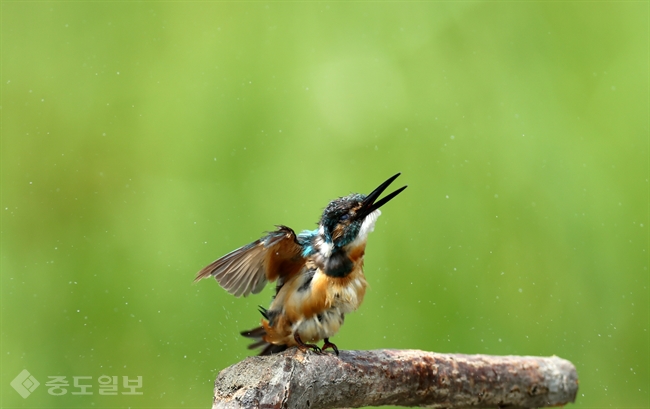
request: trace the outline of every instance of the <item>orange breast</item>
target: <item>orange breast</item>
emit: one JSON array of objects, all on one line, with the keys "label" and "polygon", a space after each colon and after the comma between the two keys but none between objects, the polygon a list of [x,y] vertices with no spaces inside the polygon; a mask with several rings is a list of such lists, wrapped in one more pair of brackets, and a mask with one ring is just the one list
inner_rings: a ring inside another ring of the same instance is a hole
[{"label": "orange breast", "polygon": [[[329,277],[319,269],[315,272],[309,285],[305,288],[300,288],[305,282],[304,277],[301,273],[290,275],[270,306],[269,310],[282,311],[274,319],[272,328],[265,319],[261,321],[267,334],[264,338],[268,343],[294,345],[293,331],[308,320],[318,320],[314,318],[328,310],[343,314],[355,311],[363,301],[367,285],[363,271],[363,264],[365,249],[365,242],[348,250],[348,256],[354,265],[353,270],[346,277]],[[315,268],[314,264],[308,262],[304,269]],[[334,332],[338,331],[338,326]]]},{"label": "orange breast", "polygon": [[[317,271],[312,279],[309,290],[298,291],[298,288],[288,288],[287,295],[284,301],[284,307],[285,313],[291,321],[296,322],[302,319],[310,318],[320,313],[329,307],[327,297],[328,281],[327,276],[319,271]],[[299,280],[295,280],[297,286]]]}]

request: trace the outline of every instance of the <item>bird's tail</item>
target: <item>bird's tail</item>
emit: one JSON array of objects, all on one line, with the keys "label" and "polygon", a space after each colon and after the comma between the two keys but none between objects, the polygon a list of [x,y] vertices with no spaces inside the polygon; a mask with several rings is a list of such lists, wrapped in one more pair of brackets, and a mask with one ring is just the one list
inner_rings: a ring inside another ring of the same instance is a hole
[{"label": "bird's tail", "polygon": [[265,328],[261,326],[256,328],[249,330],[241,332],[241,335],[248,338],[251,338],[256,341],[248,346],[248,349],[262,348],[259,354],[260,356],[276,354],[281,352],[287,349],[287,345],[277,345],[269,343],[262,338],[267,334]]}]

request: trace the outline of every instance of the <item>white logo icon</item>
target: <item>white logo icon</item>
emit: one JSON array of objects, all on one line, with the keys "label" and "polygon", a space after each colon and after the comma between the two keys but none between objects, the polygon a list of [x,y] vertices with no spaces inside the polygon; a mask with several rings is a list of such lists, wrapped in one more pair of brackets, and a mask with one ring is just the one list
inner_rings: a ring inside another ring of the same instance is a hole
[{"label": "white logo icon", "polygon": [[25,369],[15,378],[13,380],[10,384],[23,398],[26,398],[41,384]]}]

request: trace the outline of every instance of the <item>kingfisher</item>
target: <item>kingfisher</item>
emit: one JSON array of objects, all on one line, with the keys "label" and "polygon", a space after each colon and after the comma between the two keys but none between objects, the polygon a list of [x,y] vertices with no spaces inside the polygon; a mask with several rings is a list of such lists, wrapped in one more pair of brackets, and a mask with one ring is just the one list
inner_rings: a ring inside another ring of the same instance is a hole
[{"label": "kingfisher", "polygon": [[[329,340],[340,330],[345,314],[355,311],[363,301],[367,285],[363,270],[364,255],[368,234],[373,231],[377,219],[381,213],[379,208],[403,191],[406,185],[378,200],[379,196],[401,173],[397,173],[367,195],[355,193],[331,201],[324,210],[315,230],[306,230],[297,234],[289,227],[281,225],[258,240],[234,250],[201,269],[196,276],[195,282],[211,276],[227,291],[237,297],[259,293],[267,283],[276,281],[275,294],[269,308],[259,307],[262,315],[261,326],[240,333],[244,336],[254,340],[249,349],[261,348],[260,355],[276,354],[294,345],[304,352],[310,350],[318,354],[330,348],[338,355],[338,347]],[[324,341],[322,348],[315,344],[320,340]]]}]

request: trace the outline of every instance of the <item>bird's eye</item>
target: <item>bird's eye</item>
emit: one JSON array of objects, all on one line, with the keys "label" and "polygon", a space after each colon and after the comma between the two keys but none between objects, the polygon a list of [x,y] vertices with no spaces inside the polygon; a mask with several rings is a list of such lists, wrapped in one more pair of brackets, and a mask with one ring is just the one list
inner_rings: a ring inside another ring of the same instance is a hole
[{"label": "bird's eye", "polygon": [[340,219],[341,221],[345,221],[345,220],[349,219],[350,215],[349,214],[345,214],[341,216]]}]

